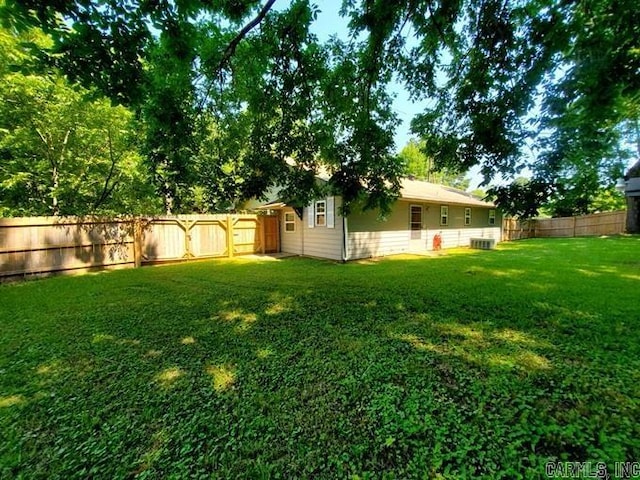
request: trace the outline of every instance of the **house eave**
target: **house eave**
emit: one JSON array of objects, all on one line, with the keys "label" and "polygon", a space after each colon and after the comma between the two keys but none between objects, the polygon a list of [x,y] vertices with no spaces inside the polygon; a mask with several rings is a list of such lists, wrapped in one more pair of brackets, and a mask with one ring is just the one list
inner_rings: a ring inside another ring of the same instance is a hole
[{"label": "house eave", "polygon": [[433,198],[401,196],[398,200],[410,202],[425,203],[448,205],[453,205],[469,207],[492,208],[496,208],[495,204],[486,202],[478,201],[477,202],[471,201],[459,201],[447,199],[441,199]]},{"label": "house eave", "polygon": [[287,204],[283,202],[274,202],[269,204],[261,205],[255,208],[255,210],[277,210],[282,209],[287,207]]}]

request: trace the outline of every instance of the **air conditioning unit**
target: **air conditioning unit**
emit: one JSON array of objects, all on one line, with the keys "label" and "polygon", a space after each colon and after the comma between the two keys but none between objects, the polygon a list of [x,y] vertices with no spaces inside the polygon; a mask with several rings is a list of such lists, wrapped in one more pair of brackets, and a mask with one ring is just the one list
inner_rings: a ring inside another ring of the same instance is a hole
[{"label": "air conditioning unit", "polygon": [[496,243],[495,239],[491,238],[470,238],[470,248],[477,249],[483,249],[487,250],[494,249]]}]

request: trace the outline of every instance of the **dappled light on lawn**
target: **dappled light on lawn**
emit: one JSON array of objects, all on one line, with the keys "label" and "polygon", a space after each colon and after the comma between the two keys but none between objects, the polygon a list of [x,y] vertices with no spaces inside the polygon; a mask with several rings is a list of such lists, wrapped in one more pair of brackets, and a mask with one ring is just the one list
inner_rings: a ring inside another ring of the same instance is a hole
[{"label": "dappled light on lawn", "polygon": [[92,343],[114,342],[121,345],[130,345],[135,346],[140,345],[140,341],[136,339],[121,338],[117,338],[116,336],[108,334],[95,334],[92,339]]},{"label": "dappled light on lawn", "polygon": [[273,355],[274,351],[270,348],[261,348],[257,350],[256,355],[259,359],[265,359]]},{"label": "dappled light on lawn", "polygon": [[633,280],[637,281],[640,280],[640,275],[622,275],[621,277],[626,279]]},{"label": "dappled light on lawn", "polygon": [[[639,417],[640,354],[637,307],[637,240],[630,238],[565,241],[533,240],[501,245],[491,252],[456,251],[445,256],[377,259],[366,265],[295,258],[275,262],[213,261],[120,271],[98,276],[60,278],[0,286],[0,311],[2,338],[0,356],[0,477],[73,478],[79,476],[170,478],[284,478],[419,477],[427,471],[444,478],[538,478],[548,460],[591,458],[609,462],[640,456],[640,429],[631,419]],[[600,273],[590,277],[577,269]]]},{"label": "dappled light on lawn", "polygon": [[138,474],[150,469],[155,462],[160,459],[162,455],[166,453],[167,446],[170,436],[164,429],[156,432],[152,435],[150,440],[151,444],[148,450],[144,452],[138,462],[139,466],[135,473]]},{"label": "dappled light on lawn", "polygon": [[397,339],[409,343],[413,347],[419,350],[427,351],[437,353],[443,355],[449,354],[445,347],[433,344],[433,343],[426,341],[415,335],[411,334],[397,334],[399,335],[392,334],[391,338]]},{"label": "dappled light on lawn", "polygon": [[515,352],[511,355],[507,355],[495,353],[489,353],[486,357],[486,364],[493,367],[510,369],[517,368],[527,371],[546,370],[552,368],[550,361],[544,357],[528,351],[523,352]]},{"label": "dappled light on lawn", "polygon": [[548,347],[548,344],[539,340],[535,340],[528,335],[522,332],[510,329],[506,329],[492,333],[493,338],[506,342],[512,342],[510,343],[520,344],[532,347],[541,346]]},{"label": "dappled light on lawn", "polygon": [[4,396],[0,397],[0,408],[5,408],[23,404],[27,401],[26,400],[23,395],[10,395],[8,396]]},{"label": "dappled light on lawn", "polygon": [[455,357],[472,364],[494,368],[515,368],[527,371],[532,371],[552,368],[549,360],[540,354],[528,349],[538,347],[551,348],[546,342],[539,342],[528,337],[524,333],[511,330],[485,333],[485,331],[468,326],[448,322],[446,323],[435,323],[428,328],[433,328],[435,335],[429,335],[430,341],[415,334],[403,334],[391,333],[390,337],[407,343],[418,350],[446,357]]},{"label": "dappled light on lawn", "polygon": [[212,381],[213,387],[216,392],[222,392],[231,388],[235,381],[236,376],[234,368],[224,365],[213,365],[206,368],[206,372],[212,377]]},{"label": "dappled light on lawn", "polygon": [[265,309],[264,313],[267,315],[276,315],[292,311],[295,303],[295,299],[289,295],[284,295],[276,293],[271,296],[272,303]]},{"label": "dappled light on lawn", "polygon": [[59,360],[55,360],[48,363],[43,364],[39,365],[36,369],[36,374],[44,376],[50,376],[57,375],[63,372],[64,368]]},{"label": "dappled light on lawn", "polygon": [[213,319],[222,319],[223,321],[231,323],[236,325],[235,328],[238,333],[243,333],[250,329],[257,320],[257,315],[253,313],[244,312],[241,310],[231,310],[229,311],[224,311],[213,317]]},{"label": "dappled light on lawn", "polygon": [[161,386],[165,388],[168,388],[174,385],[176,381],[184,375],[184,371],[177,367],[170,367],[157,374],[155,377],[155,381]]}]

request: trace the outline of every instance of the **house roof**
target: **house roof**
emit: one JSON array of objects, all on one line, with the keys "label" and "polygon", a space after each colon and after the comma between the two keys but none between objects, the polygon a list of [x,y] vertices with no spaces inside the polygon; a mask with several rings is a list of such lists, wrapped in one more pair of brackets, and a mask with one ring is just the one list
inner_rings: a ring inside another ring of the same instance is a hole
[{"label": "house roof", "polygon": [[640,177],[640,158],[635,164],[631,166],[624,176],[625,180],[629,180],[631,178],[635,178]]},{"label": "house roof", "polygon": [[255,207],[256,210],[276,210],[284,208],[288,206],[287,203],[279,201],[280,200],[275,200],[275,201],[262,205]]},{"label": "house roof", "polygon": [[[488,208],[495,208],[495,204],[484,201],[464,191],[455,188],[423,181],[415,180],[405,178],[401,180],[400,200],[409,201],[435,203],[451,205],[476,206]],[[271,197],[268,203],[253,208],[263,210],[269,209],[273,210],[285,208],[288,204],[274,194]],[[323,181],[327,181],[326,179],[318,175],[317,178]]]},{"label": "house roof", "polygon": [[423,181],[413,180],[405,178],[401,182],[401,194],[400,198],[403,200],[411,200],[423,202],[432,202],[446,204],[465,205],[487,207],[496,207],[493,203],[481,200],[466,192],[450,187]]}]

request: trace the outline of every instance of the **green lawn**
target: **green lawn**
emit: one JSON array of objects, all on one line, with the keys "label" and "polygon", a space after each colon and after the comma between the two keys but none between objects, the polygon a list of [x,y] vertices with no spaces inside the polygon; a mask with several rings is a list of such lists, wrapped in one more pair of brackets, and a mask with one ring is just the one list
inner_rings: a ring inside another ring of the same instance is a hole
[{"label": "green lawn", "polygon": [[235,477],[244,478],[341,477],[543,477],[546,461],[640,461],[640,237],[599,239],[533,240],[503,244],[495,251],[457,251],[435,258],[405,257],[345,264],[295,258],[278,261],[211,261],[0,285],[0,477],[51,478],[154,478]]}]

